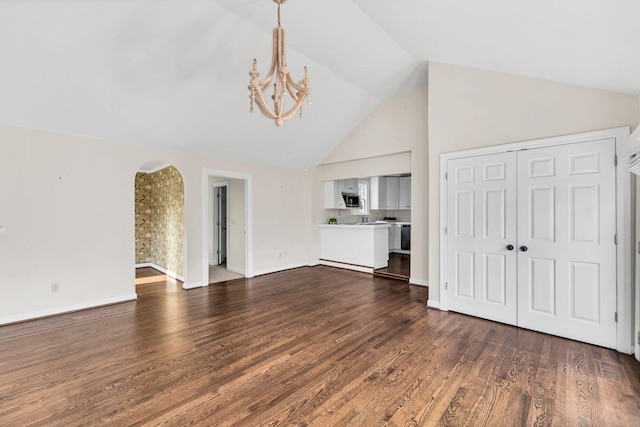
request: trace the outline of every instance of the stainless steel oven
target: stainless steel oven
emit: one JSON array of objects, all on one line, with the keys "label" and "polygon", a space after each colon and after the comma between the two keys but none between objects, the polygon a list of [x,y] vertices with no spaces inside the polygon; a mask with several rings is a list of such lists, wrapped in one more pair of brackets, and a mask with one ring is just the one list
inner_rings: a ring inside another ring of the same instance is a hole
[{"label": "stainless steel oven", "polygon": [[406,224],[401,226],[401,250],[410,250],[411,248],[411,225],[406,225]]}]

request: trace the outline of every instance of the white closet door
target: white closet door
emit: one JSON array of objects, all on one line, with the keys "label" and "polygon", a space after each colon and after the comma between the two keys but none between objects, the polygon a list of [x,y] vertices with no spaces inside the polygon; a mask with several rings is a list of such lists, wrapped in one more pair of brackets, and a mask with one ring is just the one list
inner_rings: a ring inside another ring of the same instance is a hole
[{"label": "white closet door", "polygon": [[450,160],[448,164],[448,199],[447,292],[448,309],[509,324],[515,325],[517,308],[516,293],[516,249],[507,250],[507,246],[516,244],[516,169],[515,152]]},{"label": "white closet door", "polygon": [[522,151],[517,153],[518,196],[518,326],[612,348],[616,347],[616,249],[614,240],[616,215],[615,195],[614,140],[598,141]]}]

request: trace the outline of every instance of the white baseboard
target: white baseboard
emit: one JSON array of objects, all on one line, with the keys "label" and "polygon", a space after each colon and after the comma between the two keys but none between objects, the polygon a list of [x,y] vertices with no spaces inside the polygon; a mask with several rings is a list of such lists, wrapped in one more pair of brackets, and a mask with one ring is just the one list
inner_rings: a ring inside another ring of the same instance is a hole
[{"label": "white baseboard", "polygon": [[135,294],[131,294],[91,301],[75,304],[47,309],[21,314],[4,317],[0,318],[0,325],[19,322],[57,315],[72,312],[108,305],[124,302],[133,301],[137,299],[137,295]]},{"label": "white baseboard", "polygon": [[183,282],[183,284],[182,288],[185,290],[208,286],[209,285],[205,285],[201,283],[203,282],[189,283]]},{"label": "white baseboard", "polygon": [[425,280],[410,278],[409,283],[411,284],[428,287],[429,286],[427,281]]},{"label": "white baseboard", "polygon": [[271,269],[267,269],[254,272],[254,276],[258,276],[288,270],[303,267],[307,266],[305,265],[307,264],[294,264],[286,266],[279,267]]},{"label": "white baseboard", "polygon": [[174,279],[184,282],[184,277],[170,270],[168,270],[154,263],[140,263],[142,264],[137,264],[136,263],[135,268],[149,267],[153,268]]},{"label": "white baseboard", "polygon": [[440,302],[435,300],[428,300],[427,302],[427,306],[433,308],[440,309]]}]

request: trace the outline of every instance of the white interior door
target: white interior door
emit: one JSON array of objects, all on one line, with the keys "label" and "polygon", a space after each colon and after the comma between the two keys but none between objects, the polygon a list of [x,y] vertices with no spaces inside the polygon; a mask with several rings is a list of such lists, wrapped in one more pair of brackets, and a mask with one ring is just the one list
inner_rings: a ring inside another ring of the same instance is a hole
[{"label": "white interior door", "polygon": [[616,187],[614,162],[615,142],[611,139],[449,160],[447,164],[447,309],[611,348],[616,348],[616,246],[614,238],[616,230]]},{"label": "white interior door", "polygon": [[614,165],[615,145],[613,139],[522,151],[518,152],[518,326],[608,347],[616,347],[616,243],[615,170]]},{"label": "white interior door", "polygon": [[448,203],[447,288],[448,309],[513,325],[517,324],[516,281],[516,206],[516,171],[515,152],[456,159],[448,162]]}]

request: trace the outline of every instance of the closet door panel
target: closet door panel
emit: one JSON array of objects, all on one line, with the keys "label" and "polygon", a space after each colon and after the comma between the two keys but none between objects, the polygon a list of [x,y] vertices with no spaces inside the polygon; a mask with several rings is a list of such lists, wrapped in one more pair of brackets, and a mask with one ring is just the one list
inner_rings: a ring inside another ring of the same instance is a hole
[{"label": "closet door panel", "polygon": [[615,309],[616,281],[615,214],[615,169],[613,165],[616,144],[611,140],[606,140],[520,151],[517,155],[518,219],[518,326],[608,347],[616,347]]},{"label": "closet door panel", "polygon": [[473,157],[448,161],[447,212],[448,235],[447,256],[447,299],[449,309],[463,313],[515,325],[516,321],[516,277],[515,250],[508,250],[506,246],[516,244],[515,152]]}]

